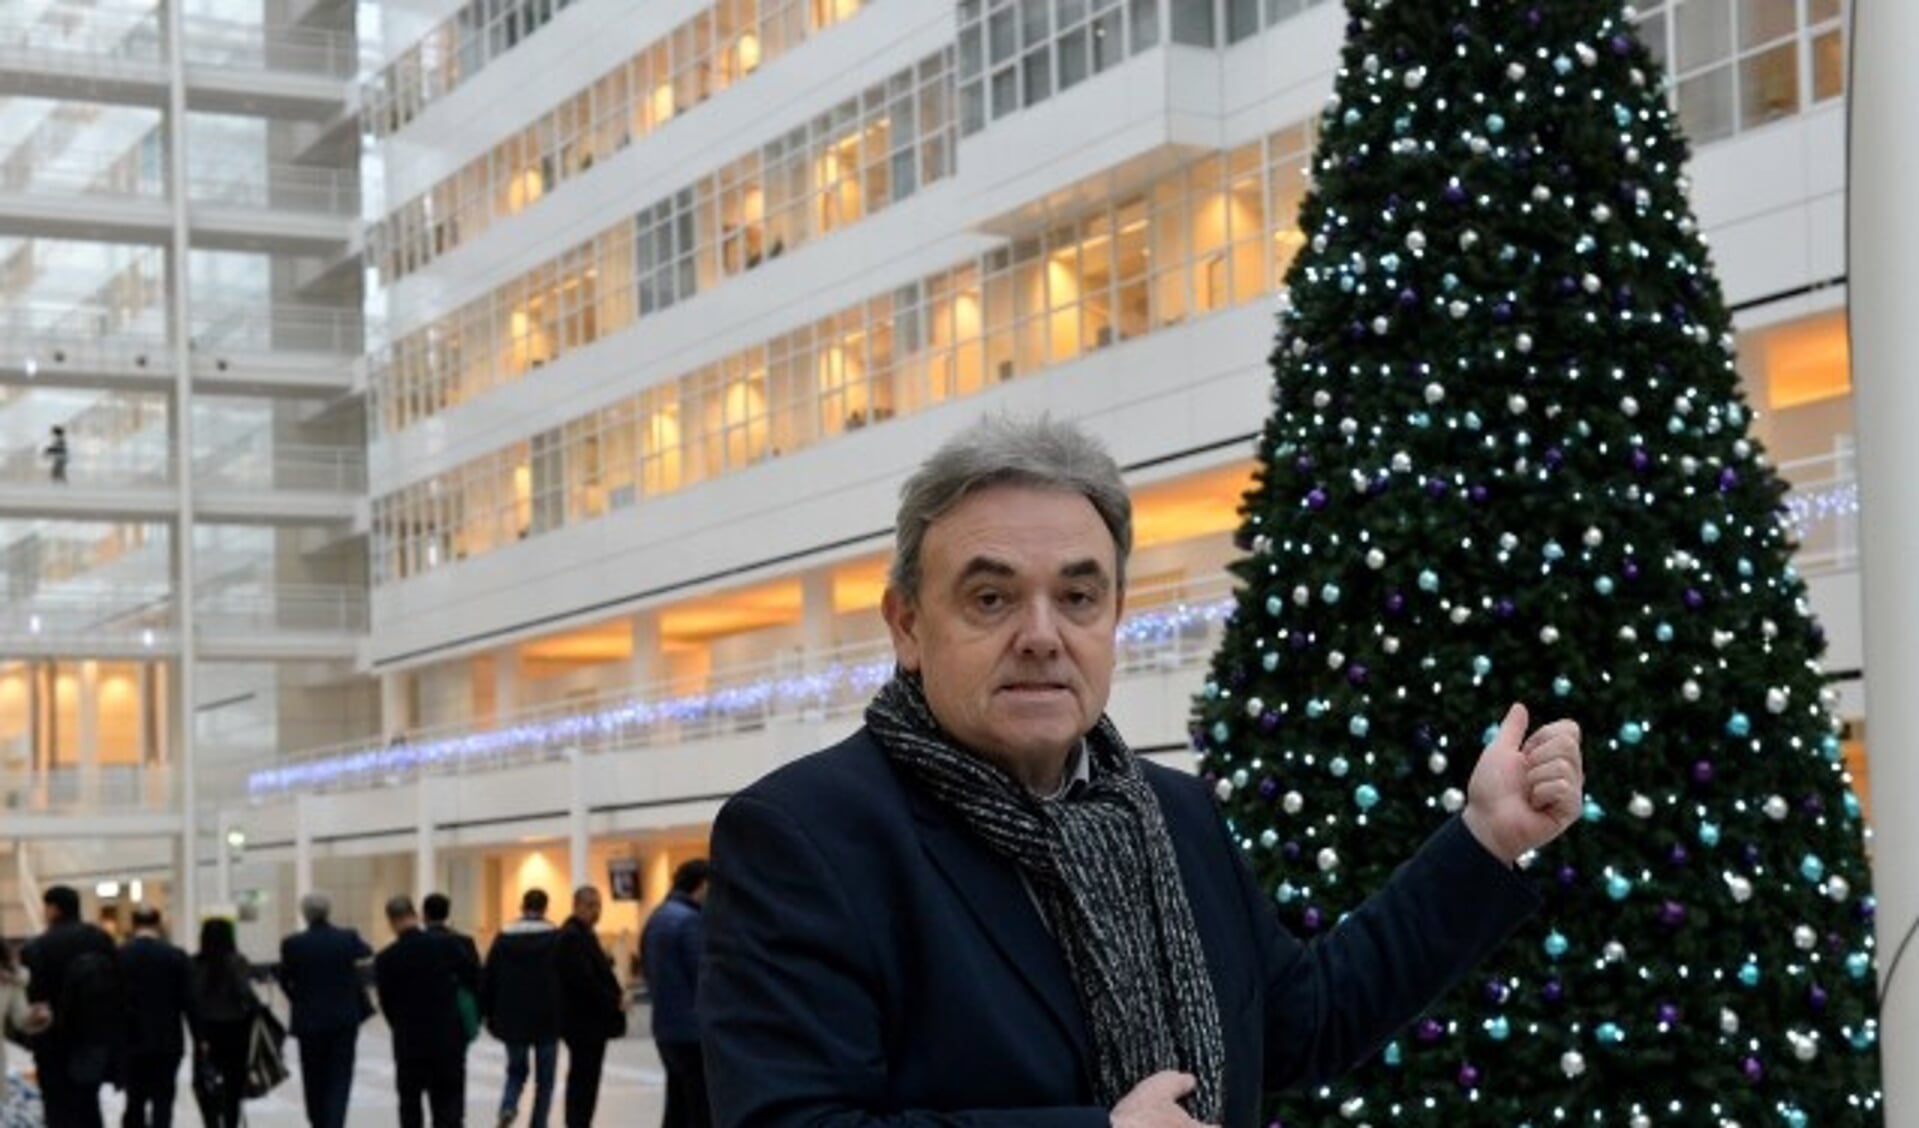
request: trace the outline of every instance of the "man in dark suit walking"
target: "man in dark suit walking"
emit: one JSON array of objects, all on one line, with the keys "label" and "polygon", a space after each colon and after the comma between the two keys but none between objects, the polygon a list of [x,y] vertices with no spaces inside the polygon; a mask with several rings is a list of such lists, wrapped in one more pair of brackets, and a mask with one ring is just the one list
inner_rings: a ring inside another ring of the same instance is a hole
[{"label": "man in dark suit walking", "polygon": [[708,884],[709,866],[705,859],[692,859],[681,864],[674,872],[670,894],[648,919],[641,936],[642,965],[652,1002],[651,1031],[666,1075],[666,1096],[663,1128],[708,1128],[711,1122],[695,1006],[698,982],[698,967],[704,945],[702,910]]},{"label": "man in dark suit walking", "polygon": [[699,1006],[716,1124],[824,1128],[888,1120],[1113,1125],[1117,1128],[1255,1128],[1263,1091],[1331,1077],[1365,1058],[1501,941],[1537,903],[1513,864],[1580,818],[1583,777],[1577,728],[1564,721],[1527,736],[1526,710],[1516,705],[1478,762],[1465,806],[1367,903],[1309,947],[1284,932],[1200,781],[1135,757],[1106,716],[1131,535],[1131,507],[1118,466],[1094,439],[1066,423],[987,420],[945,443],[902,487],[894,561],[882,607],[896,651],[897,673],[868,706],[865,728],[840,745],[776,772],[729,801],[715,823]]},{"label": "man in dark suit walking", "polygon": [[335,927],[330,922],[330,900],[316,892],[301,898],[300,909],[307,928],[282,940],[278,977],[291,1002],[290,1034],[299,1042],[300,1062],[307,1117],[312,1128],[345,1128],[360,1024],[371,1014],[359,965],[373,956],[370,947],[354,930]]},{"label": "man in dark suit walking", "polygon": [[607,1041],[624,1035],[626,1026],[622,992],[595,931],[602,909],[600,894],[591,886],[582,886],[574,892],[572,914],[561,928],[555,942],[554,969],[559,988],[560,1033],[568,1049],[569,1063],[564,1096],[566,1128],[592,1128]]},{"label": "man in dark suit walking", "polygon": [[34,1058],[49,1128],[101,1128],[99,1089],[112,1073],[126,1022],[124,989],[112,940],[102,929],[81,920],[79,894],[69,886],[55,885],[42,894],[47,929],[23,949],[22,961],[29,971],[28,1000],[51,1010],[52,1027],[34,1042]]},{"label": "man in dark suit walking", "polygon": [[523,894],[521,918],[504,926],[488,951],[482,979],[482,1010],[492,1034],[503,1043],[508,1067],[498,1112],[498,1128],[513,1125],[530,1071],[534,1082],[534,1097],[528,1121],[529,1128],[546,1128],[553,1094],[558,1042],[557,993],[553,954],[559,931],[545,919],[549,896],[538,887]]},{"label": "man in dark suit walking", "polygon": [[458,1010],[457,994],[462,956],[456,945],[424,930],[410,898],[396,895],[387,902],[386,917],[397,938],[375,957],[375,979],[381,1007],[391,1030],[401,1128],[420,1128],[425,1123],[420,1102],[425,1097],[435,1128],[459,1128],[464,1118],[463,1070],[466,1042]]},{"label": "man in dark suit walking", "polygon": [[133,935],[119,953],[121,969],[128,997],[130,1019],[125,1056],[124,1077],[127,1100],[123,1128],[170,1128],[176,1093],[176,1076],[187,1047],[182,1028],[193,1024],[191,965],[188,955],[165,938],[160,910],[142,904],[132,912]]}]

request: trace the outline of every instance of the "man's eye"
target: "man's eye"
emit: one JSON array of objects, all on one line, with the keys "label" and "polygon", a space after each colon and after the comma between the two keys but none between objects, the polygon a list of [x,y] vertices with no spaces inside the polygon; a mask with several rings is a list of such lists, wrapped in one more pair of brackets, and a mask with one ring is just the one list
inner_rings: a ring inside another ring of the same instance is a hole
[{"label": "man's eye", "polygon": [[1003,606],[1005,602],[1003,594],[996,591],[982,591],[975,596],[975,604],[984,610],[996,610]]}]

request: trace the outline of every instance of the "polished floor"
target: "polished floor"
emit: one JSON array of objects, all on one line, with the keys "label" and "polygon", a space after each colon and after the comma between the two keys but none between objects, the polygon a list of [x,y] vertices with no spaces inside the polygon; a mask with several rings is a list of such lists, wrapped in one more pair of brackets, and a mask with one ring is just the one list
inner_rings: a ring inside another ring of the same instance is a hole
[{"label": "polished floor", "polygon": [[[660,1123],[664,1101],[664,1078],[652,1040],[631,1035],[609,1047],[595,1125],[640,1128]],[[354,1128],[398,1125],[397,1102],[387,1028],[377,1016],[363,1027],[358,1049],[349,1125]],[[469,1128],[494,1128],[504,1076],[504,1055],[500,1044],[483,1035],[469,1051],[465,1126]],[[304,1128],[303,1099],[296,1065],[292,1077],[272,1094],[246,1105],[247,1128]],[[185,1088],[184,1075],[175,1120],[176,1128],[201,1128],[202,1123]],[[107,1125],[119,1125],[122,1106],[121,1093],[109,1090],[103,1103]],[[556,1093],[549,1128],[561,1125],[560,1093]],[[531,1102],[530,1084],[516,1124],[525,1125]],[[563,1091],[567,1055],[561,1050],[559,1086]],[[645,1012],[635,1012],[635,1027],[645,1029]],[[297,1059],[297,1043],[288,1042],[289,1057]]]}]

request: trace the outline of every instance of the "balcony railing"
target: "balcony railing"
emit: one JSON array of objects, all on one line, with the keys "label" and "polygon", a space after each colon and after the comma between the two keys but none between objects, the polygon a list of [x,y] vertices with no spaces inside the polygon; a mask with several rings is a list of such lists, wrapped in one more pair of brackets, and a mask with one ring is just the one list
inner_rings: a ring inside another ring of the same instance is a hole
[{"label": "balcony railing", "polygon": [[0,309],[0,335],[17,354],[10,362],[31,365],[30,374],[56,374],[63,370],[97,368],[131,369],[148,368],[157,374],[167,371],[170,359],[161,308],[130,309],[96,305],[48,305],[24,303]]},{"label": "balcony railing", "polygon": [[1793,564],[1803,576],[1815,576],[1858,568],[1860,508],[1854,439],[1851,435],[1839,435],[1831,453],[1782,463],[1778,468],[1792,488],[1785,498],[1787,518],[1799,542]]},{"label": "balcony railing", "polygon": [[157,10],[111,9],[76,3],[58,2],[44,9],[37,5],[0,4],[0,52],[38,59],[50,54],[60,55],[63,70],[83,64],[91,74],[125,73],[129,65],[148,68],[164,60]]},{"label": "balcony railing", "polygon": [[175,777],[170,765],[114,765],[85,768],[69,765],[42,771],[14,768],[0,770],[0,808],[11,813],[44,813],[73,814],[169,810],[175,801]]},{"label": "balcony railing", "polygon": [[[164,583],[118,584],[98,591],[45,591],[0,603],[0,637],[80,644],[109,640],[159,649],[170,644],[177,619],[170,588]],[[368,629],[368,607],[365,589],[351,585],[251,585],[209,586],[197,591],[194,623],[203,638],[226,640],[284,634],[359,637]]]},{"label": "balcony railing", "polygon": [[363,493],[366,485],[365,452],[357,448],[272,443],[257,437],[224,449],[195,456],[195,479],[198,484],[249,491],[286,491]]},{"label": "balcony railing", "polygon": [[366,340],[366,319],[360,310],[321,306],[276,305],[270,306],[194,306],[192,348],[203,353],[305,352],[357,357],[364,352]]},{"label": "balcony railing", "polygon": [[[141,488],[164,487],[172,482],[171,454],[164,445],[130,445],[102,440],[69,439],[64,470],[66,486],[106,488]],[[0,483],[16,485],[54,483],[55,462],[43,445],[12,449],[0,457]]]},{"label": "balcony railing", "polygon": [[291,72],[349,80],[360,70],[361,56],[353,33],[300,27],[265,28],[258,24],[227,21],[202,17],[187,18],[185,59],[188,65],[278,73]]},{"label": "balcony railing", "polygon": [[193,203],[266,210],[275,210],[357,217],[360,204],[358,173],[294,165],[242,165],[229,167],[190,168],[189,173],[189,198]]},{"label": "balcony railing", "polygon": [[0,165],[0,191],[44,195],[98,195],[163,200],[167,194],[164,170],[156,165],[148,168],[143,162],[127,161],[128,150],[92,152],[82,148],[62,147],[55,151],[35,154],[29,159],[11,159]]},{"label": "balcony railing", "polygon": [[[894,670],[891,645],[879,641],[737,667],[715,674],[699,689],[672,680],[638,688],[616,704],[583,710],[574,702],[522,710],[486,725],[451,725],[409,733],[387,742],[322,748],[288,757],[249,776],[249,795],[259,800],[301,791],[393,785],[426,774],[483,772],[555,759],[572,747],[591,753],[622,751],[759,729],[778,719],[810,720],[849,715],[862,709]],[[1133,609],[1118,631],[1117,674],[1195,669],[1217,648],[1221,626],[1233,609],[1230,580],[1224,576],[1202,582],[1134,590],[1128,597]]]}]

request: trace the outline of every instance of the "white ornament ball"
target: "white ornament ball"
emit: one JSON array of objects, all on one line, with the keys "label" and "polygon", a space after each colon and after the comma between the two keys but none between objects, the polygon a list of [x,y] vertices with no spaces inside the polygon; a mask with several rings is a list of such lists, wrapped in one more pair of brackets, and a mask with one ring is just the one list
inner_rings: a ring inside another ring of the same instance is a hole
[{"label": "white ornament ball", "polygon": [[1522,414],[1528,409],[1528,402],[1524,396],[1519,394],[1514,394],[1509,397],[1507,405],[1510,412],[1516,415]]},{"label": "white ornament ball", "polygon": [[1264,704],[1262,699],[1258,697],[1251,697],[1245,705],[1245,712],[1249,718],[1256,719],[1264,712]]},{"label": "white ornament ball", "polygon": [[1602,203],[1594,206],[1591,210],[1591,215],[1594,221],[1602,223],[1609,221],[1612,215],[1611,208],[1607,205]]},{"label": "white ornament ball", "polygon": [[1640,405],[1634,397],[1628,396],[1621,398],[1619,406],[1622,413],[1628,417],[1635,417],[1639,413]]},{"label": "white ornament ball", "polygon": [[1338,868],[1340,861],[1337,851],[1330,847],[1319,850],[1316,860],[1319,869],[1323,872],[1330,872]]},{"label": "white ornament ball", "polygon": [[1733,641],[1735,636],[1730,632],[1714,630],[1712,634],[1712,644],[1717,649],[1723,649]]},{"label": "white ornament ball", "polygon": [[1795,1058],[1801,1062],[1810,1062],[1816,1058],[1818,1051],[1817,1039],[1800,1031],[1788,1031],[1787,1039]]},{"label": "white ornament ball", "polygon": [[1575,53],[1583,66],[1590,67],[1595,66],[1599,57],[1597,51],[1589,45],[1584,43],[1575,44]]},{"label": "white ornament ball", "polygon": [[1470,306],[1462,300],[1454,299],[1448,303],[1448,314],[1456,320],[1464,318],[1470,311]]},{"label": "white ornament ball", "polygon": [[1778,627],[1776,622],[1770,618],[1762,619],[1762,624],[1761,629],[1763,637],[1769,639],[1775,639],[1778,634]]},{"label": "white ornament ball", "polygon": [[1462,251],[1470,251],[1480,243],[1480,237],[1475,230],[1467,229],[1459,236],[1459,244]]},{"label": "white ornament ball", "polygon": [[1441,804],[1443,809],[1450,814],[1459,812],[1465,806],[1465,794],[1458,788],[1449,788],[1441,795]]},{"label": "white ornament ball", "polygon": [[1743,876],[1735,875],[1728,875],[1725,880],[1729,892],[1735,902],[1741,904],[1749,902],[1753,895],[1753,887],[1750,881]]},{"label": "white ornament ball", "polygon": [[1719,1013],[1719,1027],[1725,1035],[1736,1035],[1740,1029],[1740,1021],[1738,1015],[1730,1009],[1722,1008]]},{"label": "white ornament ball", "polygon": [[1416,67],[1409,70],[1402,79],[1407,90],[1417,90],[1422,86],[1426,76],[1426,69],[1422,67]]},{"label": "white ornament ball", "polygon": [[1422,231],[1416,230],[1409,232],[1405,240],[1405,246],[1414,253],[1422,252],[1427,244],[1427,239]]},{"label": "white ornament ball", "polygon": [[1397,654],[1401,644],[1399,639],[1395,636],[1386,636],[1382,641],[1382,650],[1389,655]]},{"label": "white ornament ball", "polygon": [[1373,548],[1368,551],[1365,557],[1365,562],[1369,569],[1376,570],[1383,568],[1386,562],[1385,554],[1379,548]]},{"label": "white ornament ball", "polygon": [[1641,819],[1650,818],[1654,812],[1654,806],[1650,798],[1642,794],[1635,794],[1629,802],[1629,812],[1634,816]]},{"label": "white ornament ball", "polygon": [[1533,339],[1529,334],[1521,332],[1515,339],[1515,350],[1522,354],[1529,354],[1535,345]]},{"label": "white ornament ball", "polygon": [[1652,1122],[1649,1116],[1642,1113],[1637,1113],[1630,1118],[1628,1124],[1629,1128],[1652,1128]]},{"label": "white ornament ball", "polygon": [[1230,799],[1234,790],[1232,782],[1228,779],[1220,779],[1215,786],[1216,797],[1223,802]]},{"label": "white ornament ball", "polygon": [[1410,455],[1405,452],[1397,452],[1392,456],[1390,464],[1393,471],[1399,473],[1408,473],[1412,468],[1412,461]]},{"label": "white ornament ball", "polygon": [[1382,315],[1374,318],[1371,324],[1372,331],[1375,335],[1382,336],[1386,335],[1390,329],[1390,322],[1388,318]]},{"label": "white ornament ball", "polygon": [[1517,536],[1509,532],[1505,532],[1500,535],[1498,542],[1500,547],[1509,553],[1518,547],[1519,541]]},{"label": "white ornament ball", "polygon": [[1345,662],[1345,655],[1340,650],[1331,650],[1327,656],[1327,668],[1335,670],[1342,668]]},{"label": "white ornament ball", "polygon": [[1836,875],[1829,878],[1826,883],[1826,891],[1828,898],[1835,902],[1843,902],[1849,897],[1850,891],[1849,882],[1842,877]]},{"label": "white ornament ball", "polygon": [[1442,384],[1434,382],[1425,386],[1423,393],[1425,401],[1430,405],[1435,405],[1443,401],[1445,397],[1445,390]]},{"label": "white ornament ball", "polygon": [[1293,602],[1297,605],[1303,606],[1309,603],[1311,598],[1310,588],[1303,584],[1299,584],[1293,589],[1292,596]]},{"label": "white ornament ball", "polygon": [[1316,408],[1323,409],[1329,406],[1332,401],[1331,392],[1323,388],[1315,391],[1312,402]]},{"label": "white ornament ball", "polygon": [[1475,136],[1469,140],[1469,148],[1476,155],[1484,155],[1491,151],[1491,144],[1485,137]]},{"label": "white ornament ball", "polygon": [[1450,621],[1456,625],[1461,625],[1467,622],[1471,615],[1471,609],[1461,605],[1453,608],[1449,614]]},{"label": "white ornament ball", "polygon": [[1586,1063],[1582,1054],[1577,1051],[1566,1051],[1560,1059],[1560,1067],[1564,1075],[1569,1079],[1581,1076],[1586,1071]]},{"label": "white ornament ball", "polygon": [[1282,808],[1288,815],[1297,815],[1303,809],[1304,803],[1303,795],[1296,791],[1289,791],[1282,797]]},{"label": "white ornament ball", "polygon": [[1343,1117],[1350,1120],[1358,1118],[1364,1110],[1365,1102],[1363,1098],[1353,1097],[1344,1102],[1340,1106],[1340,1112]]},{"label": "white ornament ball", "polygon": [[1560,639],[1561,635],[1557,628],[1551,625],[1546,625],[1539,630],[1539,638],[1542,643],[1548,645],[1553,645]]},{"label": "white ornament ball", "polygon": [[1518,62],[1512,62],[1506,69],[1506,75],[1510,82],[1520,82],[1525,78],[1526,72],[1524,65]]},{"label": "white ornament ball", "polygon": [[1587,273],[1582,276],[1581,283],[1583,289],[1590,294],[1597,294],[1603,285],[1596,274]]},{"label": "white ornament ball", "polygon": [[1582,535],[1583,542],[1586,546],[1596,548],[1604,543],[1604,532],[1596,526],[1589,526]]},{"label": "white ornament ball", "polygon": [[1534,202],[1542,204],[1548,202],[1551,198],[1551,190],[1546,186],[1542,184],[1536,184],[1531,191],[1531,197]]},{"label": "white ornament ball", "polygon": [[1766,697],[1766,709],[1774,715],[1783,714],[1789,705],[1789,696],[1786,689],[1775,687],[1768,689]]},{"label": "white ornament ball", "polygon": [[1606,942],[1602,950],[1603,958],[1609,963],[1621,963],[1626,959],[1627,951],[1621,942],[1615,940]]},{"label": "white ornament ball", "polygon": [[1769,819],[1776,822],[1783,821],[1789,813],[1789,807],[1787,802],[1782,796],[1775,794],[1770,796],[1764,801],[1763,808],[1764,812]]},{"label": "white ornament ball", "polygon": [[1436,775],[1441,774],[1447,769],[1449,761],[1444,753],[1435,751],[1429,755],[1427,766],[1430,772]]},{"label": "white ornament ball", "polygon": [[1340,420],[1338,428],[1342,436],[1350,438],[1357,434],[1359,427],[1357,420],[1351,417],[1345,417]]},{"label": "white ornament ball", "polygon": [[1683,699],[1689,703],[1696,702],[1700,699],[1702,692],[1701,688],[1697,682],[1688,678],[1681,686],[1681,694]]},{"label": "white ornament ball", "polygon": [[1795,946],[1801,951],[1810,951],[1817,946],[1818,936],[1816,931],[1809,926],[1802,924],[1794,928],[1793,937]]}]

